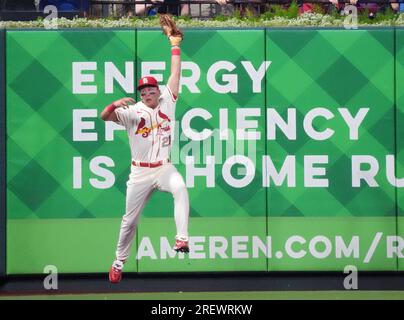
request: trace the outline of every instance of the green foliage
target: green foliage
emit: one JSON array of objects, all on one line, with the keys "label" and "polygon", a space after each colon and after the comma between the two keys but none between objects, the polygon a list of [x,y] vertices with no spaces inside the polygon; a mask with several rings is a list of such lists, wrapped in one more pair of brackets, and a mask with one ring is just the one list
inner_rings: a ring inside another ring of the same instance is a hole
[{"label": "green foliage", "polygon": [[290,19],[297,18],[299,15],[299,7],[296,1],[297,0],[293,0],[288,9],[287,8],[287,13],[286,17]]},{"label": "green foliage", "polygon": [[398,16],[391,8],[389,5],[384,12],[380,11],[379,11],[371,17],[371,13],[368,8],[367,8],[358,14],[358,22],[361,24],[379,24],[388,26],[389,25],[395,25],[395,22]]},{"label": "green foliage", "polygon": [[256,17],[252,8],[248,7],[246,7],[244,13],[244,18],[249,19],[247,20],[252,21],[256,20]]},{"label": "green foliage", "polygon": [[217,21],[226,21],[230,18],[228,16],[221,14],[219,15],[218,15],[212,18],[212,20]]},{"label": "green foliage", "polygon": [[267,20],[274,19],[272,18],[276,17],[288,18],[288,9],[283,7],[282,5],[271,5],[268,11],[262,14],[262,17],[266,19]]},{"label": "green foliage", "polygon": [[260,16],[261,20],[270,20],[276,17],[278,17],[288,19],[293,19],[298,18],[299,14],[299,7],[296,1],[297,0],[293,0],[291,4],[289,6],[277,5],[270,5],[269,9]]},{"label": "green foliage", "polygon": [[395,19],[397,15],[394,11],[389,5],[383,14],[382,12],[382,18],[385,20],[393,20]]},{"label": "green foliage", "polygon": [[188,22],[193,19],[192,18],[190,15],[184,15],[182,16],[181,16],[180,20],[182,20],[182,22]]},{"label": "green foliage", "polygon": [[240,9],[236,8],[234,11],[234,13],[233,17],[236,19],[240,19],[242,18],[242,14]]},{"label": "green foliage", "polygon": [[324,14],[325,12],[325,11],[321,5],[316,3],[314,4],[313,5],[313,13]]},{"label": "green foliage", "polygon": [[[314,13],[307,13],[300,15],[297,3],[294,0],[289,7],[277,5],[271,5],[266,12],[259,15],[249,8],[245,8],[241,11],[236,9],[232,16],[220,15],[208,20],[192,18],[188,16],[183,16],[175,19],[181,27],[213,27],[211,28],[224,27],[243,28],[248,27],[297,26],[302,27],[306,26],[323,27],[342,27],[346,16],[341,16],[336,10],[332,11],[328,14],[319,13],[320,8],[314,7]],[[111,17],[102,19],[88,18],[76,18],[71,20],[64,18],[57,18],[58,28],[130,28],[159,27],[159,20],[157,16],[135,17]],[[359,26],[375,25],[380,26],[404,26],[404,14],[396,14],[388,7],[385,12],[378,12],[376,16],[372,19],[369,18],[369,10],[359,11],[358,20]],[[0,21],[0,28],[44,28],[44,21],[41,17],[33,21]]]}]

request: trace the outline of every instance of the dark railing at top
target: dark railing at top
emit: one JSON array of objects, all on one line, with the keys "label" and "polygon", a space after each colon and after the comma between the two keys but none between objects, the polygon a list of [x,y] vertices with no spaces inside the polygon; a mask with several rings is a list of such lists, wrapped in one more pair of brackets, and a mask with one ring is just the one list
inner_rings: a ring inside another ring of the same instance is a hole
[{"label": "dark railing at top", "polygon": [[[156,14],[158,12],[168,12],[175,15],[181,15],[181,10],[187,9],[184,13],[194,17],[210,18],[216,14],[222,14],[232,8],[240,10],[249,7],[254,14],[260,14],[270,9],[270,5],[283,5],[290,4],[292,0],[228,0],[226,6],[222,6],[213,0],[178,0],[152,1],[148,0],[138,1],[131,1],[91,0],[89,16],[101,16],[101,17],[125,15],[136,15],[140,16]],[[404,0],[359,0],[357,4],[377,4],[382,8],[386,8],[392,3],[399,3],[404,1]],[[299,5],[306,3],[319,4],[324,8],[327,13],[335,6],[328,0],[306,0],[308,1],[296,0]],[[339,4],[350,4],[350,0],[339,0]]]},{"label": "dark railing at top", "polygon": [[[168,12],[174,15],[188,14],[192,17],[208,18],[215,15],[228,14],[233,10],[243,10],[248,7],[255,14],[260,14],[269,10],[272,5],[286,5],[291,3],[291,0],[228,0],[226,5],[222,6],[213,0],[154,0],[131,1],[109,0],[85,0],[88,5],[88,11],[83,4],[83,0],[81,0],[81,6],[73,11],[59,11],[57,16],[71,18],[77,16],[101,17],[134,15],[141,16],[152,15],[163,12]],[[40,17],[45,17],[48,15],[38,10],[8,10],[6,4],[14,3],[18,0],[0,0],[0,20],[31,20]],[[387,7],[392,3],[403,3],[404,0],[359,0],[357,4],[378,4],[382,9]],[[327,0],[297,0],[297,4],[309,3],[321,5],[327,11],[335,6]],[[339,0],[339,4],[349,4],[350,0]]]}]

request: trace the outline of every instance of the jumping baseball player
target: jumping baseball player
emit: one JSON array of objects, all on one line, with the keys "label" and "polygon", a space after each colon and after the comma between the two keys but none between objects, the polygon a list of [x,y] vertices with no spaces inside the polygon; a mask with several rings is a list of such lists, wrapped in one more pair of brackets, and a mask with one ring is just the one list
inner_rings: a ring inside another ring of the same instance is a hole
[{"label": "jumping baseball player", "polygon": [[125,127],[128,134],[132,160],[131,165],[131,170],[127,184],[126,205],[126,212],[122,220],[116,252],[116,256],[109,273],[109,281],[116,284],[121,280],[123,266],[128,257],[140,216],[148,200],[155,189],[172,193],[174,200],[174,215],[177,233],[175,245],[173,249],[178,252],[189,252],[188,241],[188,230],[189,202],[188,193],[183,179],[169,159],[172,142],[173,127],[175,120],[175,108],[178,95],[181,69],[180,62],[180,44],[182,40],[182,33],[174,35],[171,30],[167,32],[171,45],[171,73],[165,89],[161,92],[155,78],[151,76],[142,77],[139,81],[137,88],[140,92],[141,101],[137,103],[131,98],[125,98],[118,100],[107,106],[101,114],[101,118],[105,121],[113,121]]}]

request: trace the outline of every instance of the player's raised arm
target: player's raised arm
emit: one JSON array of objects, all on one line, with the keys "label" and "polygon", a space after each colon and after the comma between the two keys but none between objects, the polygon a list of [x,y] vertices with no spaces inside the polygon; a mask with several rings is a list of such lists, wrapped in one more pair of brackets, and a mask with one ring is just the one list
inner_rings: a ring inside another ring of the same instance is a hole
[{"label": "player's raised arm", "polygon": [[169,87],[173,95],[177,97],[178,95],[179,89],[179,85],[181,73],[180,49],[179,45],[173,45],[173,43],[177,43],[176,38],[172,41],[174,37],[171,37],[170,40],[171,46],[172,44],[171,51],[171,73],[167,84]]},{"label": "player's raised arm", "polygon": [[120,108],[128,108],[129,105],[135,103],[135,100],[131,98],[123,98],[121,99],[116,101],[104,108],[104,109],[101,114],[101,119],[105,121],[117,121],[117,117],[115,111],[115,109]]},{"label": "player's raised arm", "polygon": [[179,89],[179,85],[181,73],[180,45],[183,38],[183,34],[181,30],[179,30],[172,18],[166,14],[161,14],[160,17],[160,23],[163,29],[163,31],[169,39],[171,46],[171,73],[167,84],[171,91],[174,96],[178,96]]}]

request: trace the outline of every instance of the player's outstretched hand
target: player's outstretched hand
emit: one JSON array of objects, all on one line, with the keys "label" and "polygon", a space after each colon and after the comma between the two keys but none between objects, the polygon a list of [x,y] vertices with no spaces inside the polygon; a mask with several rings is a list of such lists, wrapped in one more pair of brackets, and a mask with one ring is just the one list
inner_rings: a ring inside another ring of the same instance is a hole
[{"label": "player's outstretched hand", "polygon": [[133,104],[137,103],[136,102],[133,98],[127,97],[120,99],[112,103],[118,108],[121,107],[125,109],[129,107],[129,105]]}]

